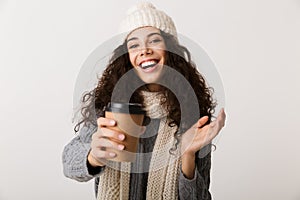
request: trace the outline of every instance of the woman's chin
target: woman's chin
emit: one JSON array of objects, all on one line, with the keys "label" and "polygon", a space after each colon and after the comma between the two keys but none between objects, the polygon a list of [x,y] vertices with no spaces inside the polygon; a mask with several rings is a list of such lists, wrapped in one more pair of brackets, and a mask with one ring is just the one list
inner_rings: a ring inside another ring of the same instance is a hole
[{"label": "woman's chin", "polygon": [[139,76],[142,81],[146,84],[158,84],[160,79],[160,75],[156,75],[152,74],[154,75],[140,76]]},{"label": "woman's chin", "polygon": [[157,84],[159,81],[162,74],[163,69],[160,65],[159,67],[155,67],[157,68],[149,73],[150,72],[145,72],[141,70],[142,69],[137,70],[137,73],[140,79],[146,84]]}]

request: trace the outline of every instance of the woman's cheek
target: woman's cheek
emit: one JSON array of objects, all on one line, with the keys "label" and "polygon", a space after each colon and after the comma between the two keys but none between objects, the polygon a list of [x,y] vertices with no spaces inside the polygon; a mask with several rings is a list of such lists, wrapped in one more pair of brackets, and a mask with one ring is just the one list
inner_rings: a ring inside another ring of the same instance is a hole
[{"label": "woman's cheek", "polygon": [[129,56],[130,61],[133,67],[136,67],[136,63],[135,65],[136,61],[136,55],[132,53],[130,53]]}]

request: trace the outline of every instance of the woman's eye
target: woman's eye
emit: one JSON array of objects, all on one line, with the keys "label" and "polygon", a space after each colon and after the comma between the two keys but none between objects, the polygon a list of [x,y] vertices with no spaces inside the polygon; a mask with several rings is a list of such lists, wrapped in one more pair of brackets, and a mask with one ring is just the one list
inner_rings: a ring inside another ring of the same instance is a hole
[{"label": "woman's eye", "polygon": [[133,45],[129,45],[129,49],[132,49],[138,47],[138,44],[131,44]]},{"label": "woman's eye", "polygon": [[154,39],[149,42],[151,43],[157,43],[161,41],[161,39]]}]

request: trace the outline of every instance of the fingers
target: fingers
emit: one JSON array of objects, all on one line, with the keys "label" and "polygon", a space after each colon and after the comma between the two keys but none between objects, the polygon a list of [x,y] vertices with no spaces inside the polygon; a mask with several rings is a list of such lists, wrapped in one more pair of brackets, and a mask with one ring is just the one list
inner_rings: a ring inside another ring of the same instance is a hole
[{"label": "fingers", "polygon": [[[117,127],[115,126],[117,125],[115,120],[110,119],[102,117],[101,117],[97,119],[97,123],[98,127],[97,132],[92,135],[91,148],[89,159],[89,162],[92,163],[102,166],[107,162],[107,160],[111,159],[117,156],[118,152],[121,151],[126,150],[126,148],[124,144],[126,144],[127,143],[123,142],[126,138],[125,134]],[[146,128],[145,126],[141,126],[139,131],[137,131],[138,134],[142,134],[145,132]]]},{"label": "fingers", "polygon": [[112,148],[120,150],[122,150],[125,148],[124,145],[120,144],[125,138],[125,135],[122,133],[106,128],[98,128],[98,131],[92,135],[92,139],[91,146],[92,149],[96,149],[96,148],[101,150],[104,151],[108,148]]},{"label": "fingers", "polygon": [[88,156],[88,162],[94,167],[101,166],[105,166],[108,160],[109,159],[113,158],[117,155],[113,152],[104,151],[100,150],[92,149],[91,150]]},{"label": "fingers", "polygon": [[89,159],[89,162],[94,164],[95,165],[102,166],[106,163],[108,159],[111,159],[117,156],[115,152],[111,152],[115,149],[121,151],[125,149],[125,147],[121,142],[125,139],[125,135],[121,132],[119,132],[115,130],[110,129],[107,127],[112,127],[116,125],[116,121],[106,118],[101,117],[97,119],[98,128],[96,132],[92,135],[91,148]]},{"label": "fingers", "polygon": [[[122,143],[118,143],[125,139],[125,136],[114,131],[112,131],[106,128],[101,128],[106,130],[102,131],[99,128],[97,132],[93,134],[91,144],[91,149],[90,154],[93,159],[89,159],[90,164],[91,162],[98,165],[99,166],[103,166],[109,158],[110,159],[111,159],[117,156],[115,152],[112,152],[113,148],[119,151],[121,151],[125,149],[125,147]],[[120,139],[120,135],[122,136],[123,139]],[[119,138],[117,139],[111,139],[113,138]],[[92,161],[95,160],[95,162]]]},{"label": "fingers", "polygon": [[96,149],[95,148],[99,149],[103,151],[108,149],[109,148],[113,148],[118,150],[122,150],[126,147],[124,145],[107,138],[102,137],[97,140],[93,140],[91,145],[92,149]]},{"label": "fingers", "polygon": [[211,122],[207,125],[204,125],[208,122],[208,118],[207,116],[201,117],[193,127],[194,127],[194,129],[190,129],[183,134],[182,141],[182,151],[185,152],[190,152],[194,153],[196,152],[205,146],[212,142],[213,139],[219,134],[221,129],[224,127],[225,123],[226,115],[224,109],[222,108],[219,113],[216,120],[215,120]]},{"label": "fingers", "polygon": [[199,128],[203,126],[204,124],[205,126],[205,124],[208,120],[208,116],[203,116],[205,117],[201,117],[197,122],[194,127],[197,128]]},{"label": "fingers", "polygon": [[225,125],[226,115],[224,109],[225,108],[222,108],[219,113],[217,119],[219,119],[219,121],[222,127],[226,126]]},{"label": "fingers", "polygon": [[106,128],[98,128],[97,132],[92,136],[92,140],[93,139],[99,138],[98,139],[103,137],[113,139],[111,140],[123,141],[125,139],[125,135],[121,132],[120,132]]},{"label": "fingers", "polygon": [[212,121],[209,125],[208,135],[209,140],[213,140],[220,132],[220,130],[224,127],[225,123],[226,115],[224,109],[225,108],[222,108],[219,113],[216,120]]},{"label": "fingers", "polygon": [[103,118],[105,117],[101,117],[97,119],[97,121],[98,127],[113,126],[117,125],[116,124],[116,123],[113,119]]},{"label": "fingers", "polygon": [[94,159],[96,159],[98,162],[105,163],[106,160],[110,159],[115,157],[117,155],[113,152],[99,150],[97,151],[94,150],[94,152],[92,149],[91,153]]},{"label": "fingers", "polygon": [[225,126],[226,115],[224,109],[225,108],[222,108],[219,113],[216,120],[214,121],[218,126],[218,128],[219,130]]}]

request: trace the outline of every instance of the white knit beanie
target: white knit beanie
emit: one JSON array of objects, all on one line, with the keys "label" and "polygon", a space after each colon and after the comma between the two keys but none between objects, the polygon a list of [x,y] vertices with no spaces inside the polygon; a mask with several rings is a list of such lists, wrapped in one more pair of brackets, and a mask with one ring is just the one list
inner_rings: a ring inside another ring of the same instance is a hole
[{"label": "white knit beanie", "polygon": [[122,33],[126,33],[126,36],[134,30],[141,27],[151,26],[159,29],[174,36],[177,40],[177,33],[176,28],[172,19],[164,12],[155,8],[154,5],[149,2],[139,2],[134,6],[127,11],[126,16],[120,25],[120,32]]}]

